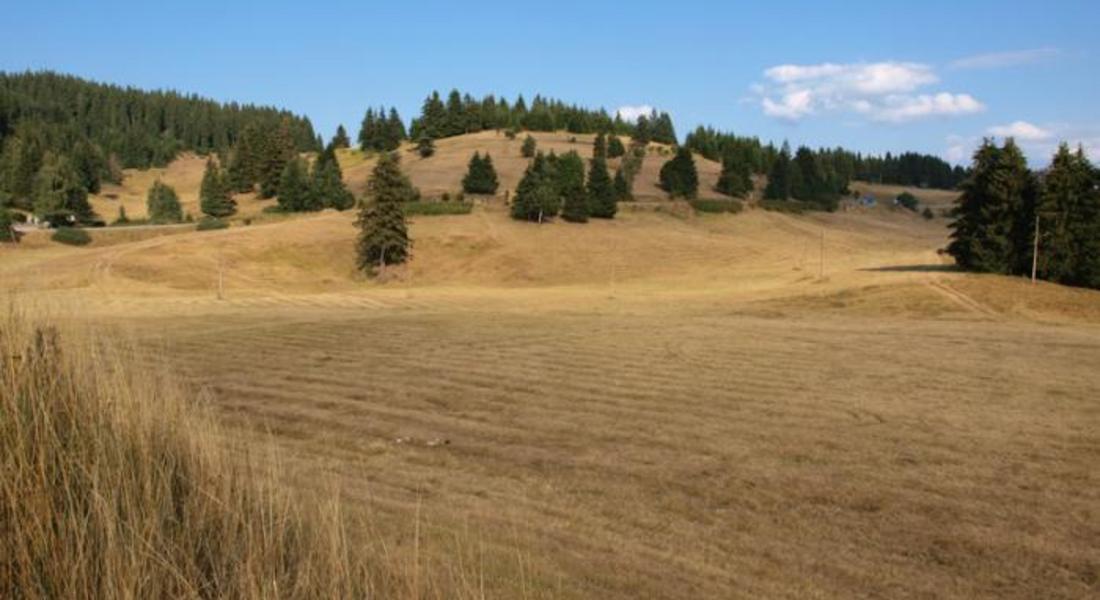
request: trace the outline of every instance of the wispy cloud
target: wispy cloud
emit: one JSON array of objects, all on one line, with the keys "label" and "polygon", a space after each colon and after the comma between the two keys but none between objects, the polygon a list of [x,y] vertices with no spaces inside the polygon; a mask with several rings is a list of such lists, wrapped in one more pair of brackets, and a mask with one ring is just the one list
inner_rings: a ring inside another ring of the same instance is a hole
[{"label": "wispy cloud", "polygon": [[969,94],[944,92],[930,93],[916,93],[922,88],[938,83],[939,79],[932,67],[920,63],[902,62],[840,64],[826,63],[811,65],[780,65],[767,69],[764,74],[768,83],[753,85],[750,89],[756,95],[765,114],[771,117],[794,122],[813,115],[837,112],[854,113],[872,121],[899,123],[935,116],[955,116],[975,113],[986,109],[982,103]]},{"label": "wispy cloud", "polygon": [[1019,141],[1045,141],[1050,140],[1053,136],[1053,132],[1028,122],[1020,120],[1008,124],[990,127],[987,131],[990,135],[1004,138],[1011,137]]},{"label": "wispy cloud", "polygon": [[994,69],[1033,64],[1052,59],[1062,53],[1058,48],[1047,47],[1033,49],[977,54],[952,61],[949,66],[954,69]]},{"label": "wispy cloud", "polygon": [[630,105],[620,106],[615,112],[625,121],[630,122],[634,122],[641,116],[649,116],[654,110],[652,106],[643,104],[644,105]]}]

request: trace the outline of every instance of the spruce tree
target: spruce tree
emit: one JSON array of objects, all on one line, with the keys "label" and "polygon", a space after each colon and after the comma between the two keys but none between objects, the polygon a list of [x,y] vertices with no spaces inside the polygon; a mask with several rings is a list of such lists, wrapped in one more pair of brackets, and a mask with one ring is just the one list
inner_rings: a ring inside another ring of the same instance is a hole
[{"label": "spruce tree", "polygon": [[1031,255],[1029,239],[1021,230],[1024,222],[1033,221],[1033,214],[1026,214],[1027,206],[1034,201],[1027,196],[1035,191],[1022,154],[1011,138],[1000,149],[988,138],[975,153],[970,176],[962,185],[963,192],[953,213],[951,241],[947,250],[963,269],[1008,274],[1019,270]]},{"label": "spruce tree", "polygon": [[426,132],[419,135],[417,143],[417,153],[423,158],[431,157],[435,152],[435,148],[434,139]]},{"label": "spruce tree", "polygon": [[321,208],[332,208],[342,211],[354,206],[355,201],[354,197],[344,184],[342,178],[342,172],[333,152],[322,152],[313,164],[309,186],[311,199],[309,205]]},{"label": "spruce tree", "polygon": [[752,189],[751,172],[750,166],[734,149],[724,153],[722,157],[722,170],[715,187],[716,191],[732,197],[742,197]]},{"label": "spruce tree", "polygon": [[587,192],[589,203],[589,213],[593,218],[613,219],[617,211],[617,200],[616,191],[609,175],[605,158],[596,157],[591,163],[587,185]]},{"label": "spruce tree", "polygon": [[765,199],[786,200],[791,197],[791,183],[790,179],[791,163],[790,147],[785,141],[782,148],[773,161],[768,177],[768,182],[764,194]]},{"label": "spruce tree", "polygon": [[398,155],[391,153],[381,155],[373,171],[367,187],[367,196],[362,204],[356,224],[359,230],[357,246],[357,264],[359,269],[369,274],[380,273],[388,265],[403,263],[407,260],[411,243],[408,236],[403,203],[416,197],[416,191],[401,170]]},{"label": "spruce tree", "polygon": [[474,194],[495,194],[499,184],[496,172],[492,164],[491,158],[488,154],[483,158],[476,151],[469,163],[467,172],[462,182],[464,192]]},{"label": "spruce tree", "polygon": [[260,194],[261,198],[271,198],[277,194],[280,180],[287,163],[296,157],[296,149],[289,128],[289,123],[288,119],[283,119],[278,127],[267,136],[259,153],[261,158],[259,162]]},{"label": "spruce tree", "polygon": [[593,154],[593,158],[608,158],[608,147],[607,138],[604,132],[597,133],[594,143]]},{"label": "spruce tree", "polygon": [[312,194],[303,159],[295,158],[287,163],[281,175],[280,180],[277,201],[280,208],[286,212],[294,212],[319,210],[323,207],[318,198]]},{"label": "spruce tree", "polygon": [[71,162],[65,157],[48,151],[44,156],[41,167],[34,178],[34,212],[41,218],[55,225],[60,225],[68,222],[89,223],[96,218],[87,199],[87,192]]},{"label": "spruce tree", "polygon": [[1097,229],[1093,227],[1096,216],[1093,204],[1096,193],[1092,167],[1080,149],[1074,154],[1064,142],[1058,149],[1044,178],[1043,190],[1037,206],[1040,233],[1039,274],[1044,279],[1074,285],[1088,285],[1090,263],[1096,259],[1091,256],[1100,240],[1091,240]]},{"label": "spruce tree", "polygon": [[0,242],[18,242],[18,235],[14,228],[14,221],[9,210],[3,207],[0,207]]},{"label": "spruce tree", "polygon": [[560,207],[560,198],[555,181],[555,170],[550,161],[543,153],[538,152],[525,171],[524,175],[517,187],[515,198],[512,205],[511,214],[514,219],[541,222],[556,215]]},{"label": "spruce tree", "polygon": [[584,161],[575,151],[571,151],[559,157],[554,166],[555,172],[555,184],[557,192],[561,199],[561,215],[563,219],[572,222],[584,222],[588,221],[589,203],[585,184]]},{"label": "spruce tree", "polygon": [[534,137],[530,135],[527,135],[521,147],[521,153],[524,158],[531,158],[535,156],[537,147],[537,143]]},{"label": "spruce tree", "polygon": [[207,161],[202,181],[200,187],[200,208],[205,215],[214,218],[221,218],[233,215],[236,211],[236,203],[233,199],[224,176],[212,158]]},{"label": "spruce tree", "polygon": [[340,124],[331,142],[331,147],[338,149],[345,149],[350,147],[350,140],[344,126]]},{"label": "spruce tree", "polygon": [[155,224],[178,223],[183,221],[182,207],[175,190],[157,179],[149,190],[147,196],[147,213],[149,221]]},{"label": "spruce tree", "polygon": [[697,196],[698,188],[698,173],[690,150],[685,147],[680,147],[674,157],[663,165],[660,171],[659,178],[661,187],[673,198],[679,197],[691,200]]},{"label": "spruce tree", "polygon": [[609,136],[607,148],[607,154],[608,158],[618,158],[624,156],[626,152],[625,146],[617,134],[613,134]]},{"label": "spruce tree", "polygon": [[616,170],[613,185],[616,202],[620,202],[633,200],[630,184],[625,175],[622,167]]}]

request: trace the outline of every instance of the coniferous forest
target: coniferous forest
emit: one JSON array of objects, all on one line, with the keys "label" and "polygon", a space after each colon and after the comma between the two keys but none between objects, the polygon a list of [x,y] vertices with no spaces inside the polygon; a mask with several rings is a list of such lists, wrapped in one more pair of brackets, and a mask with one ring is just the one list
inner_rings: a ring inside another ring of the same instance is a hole
[{"label": "coniferous forest", "polygon": [[36,204],[62,208],[64,213],[83,221],[92,217],[86,206],[86,193],[97,193],[103,181],[119,182],[123,168],[143,168],[166,165],[183,150],[205,154],[225,152],[237,144],[249,128],[257,130],[281,129],[292,151],[316,150],[317,141],[309,119],[270,107],[222,103],[172,91],[146,91],[95,82],[50,72],[30,72],[16,74],[0,73],[0,203],[34,211]]}]

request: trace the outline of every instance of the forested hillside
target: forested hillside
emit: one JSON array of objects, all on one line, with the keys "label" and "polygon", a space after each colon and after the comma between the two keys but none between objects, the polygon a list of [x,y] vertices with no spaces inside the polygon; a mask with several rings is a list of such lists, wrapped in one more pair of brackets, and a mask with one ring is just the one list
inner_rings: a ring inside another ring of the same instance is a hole
[{"label": "forested hillside", "polygon": [[16,74],[0,73],[0,203],[30,210],[36,205],[51,204],[81,219],[88,218],[84,196],[99,189],[100,181],[117,181],[123,168],[144,168],[166,164],[184,150],[202,154],[224,151],[235,145],[245,128],[273,129],[282,127],[299,151],[316,149],[317,143],[310,120],[276,108],[220,102],[171,91],[145,91],[100,83],[50,72],[29,72]]}]

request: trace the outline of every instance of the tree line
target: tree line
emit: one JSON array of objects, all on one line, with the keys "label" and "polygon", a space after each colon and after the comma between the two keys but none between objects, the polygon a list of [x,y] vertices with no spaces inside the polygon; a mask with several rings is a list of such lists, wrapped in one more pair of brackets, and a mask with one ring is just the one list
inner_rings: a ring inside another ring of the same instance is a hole
[{"label": "tree line", "polygon": [[962,194],[952,213],[951,238],[947,251],[962,269],[1011,275],[1031,275],[1033,268],[1037,277],[1062,284],[1100,288],[1100,175],[1079,146],[1075,152],[1062,143],[1047,170],[1038,175],[1031,171],[1021,150],[1011,138],[1000,146],[987,139],[975,152],[968,177],[961,185]]},{"label": "tree line", "polygon": [[184,150],[205,154],[224,152],[236,145],[247,128],[266,130],[282,126],[295,151],[307,151],[319,148],[310,120],[270,107],[217,102],[172,91],[146,91],[95,82],[50,72],[0,73],[0,205],[35,212],[47,220],[88,222],[95,219],[87,202],[87,194],[98,192],[103,181],[121,182],[122,169],[164,166]]}]

